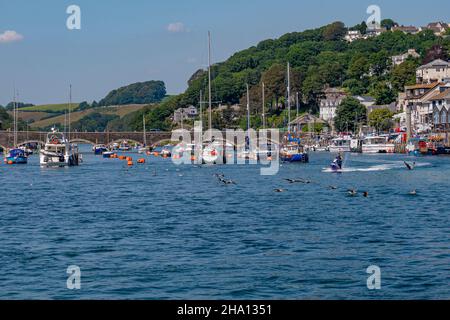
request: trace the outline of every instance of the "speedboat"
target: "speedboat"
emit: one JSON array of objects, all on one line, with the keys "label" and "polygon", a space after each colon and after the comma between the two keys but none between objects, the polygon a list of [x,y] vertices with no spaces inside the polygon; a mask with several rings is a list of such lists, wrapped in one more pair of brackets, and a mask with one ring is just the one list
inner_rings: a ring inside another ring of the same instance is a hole
[{"label": "speedboat", "polygon": [[388,142],[388,137],[386,136],[370,136],[363,139],[362,146],[362,153],[367,153],[371,154],[380,153],[394,153],[395,149],[395,144],[391,143]]},{"label": "speedboat", "polygon": [[108,149],[105,145],[101,144],[98,144],[92,147],[92,151],[94,151],[95,155],[102,155],[104,151],[105,152],[109,150]]},{"label": "speedboat", "polygon": [[97,155],[101,155],[105,152],[109,150],[108,149],[105,145],[95,145],[93,148],[93,150],[96,156]]},{"label": "speedboat", "polygon": [[111,151],[106,151],[102,153],[103,158],[111,158],[114,154],[115,156],[115,152]]},{"label": "speedboat", "polygon": [[55,129],[51,129],[53,131],[47,134],[46,142],[43,149],[40,150],[40,165],[44,167],[59,167],[74,166],[78,166],[81,161],[81,156],[78,151],[78,147],[69,143],[64,134],[59,132]]},{"label": "speedboat", "polygon": [[289,144],[282,146],[282,147],[280,151],[280,160],[284,162],[298,162],[307,163],[309,162],[309,158],[308,153],[304,151],[304,149],[301,145],[297,144]]},{"label": "speedboat", "polygon": [[351,139],[346,137],[339,137],[341,138],[336,138],[332,140],[332,144],[329,147],[329,151],[332,153],[349,152],[351,151],[350,144]]},{"label": "speedboat", "polygon": [[8,164],[27,164],[28,160],[28,158],[24,150],[20,149],[11,149],[6,153],[4,161]]}]

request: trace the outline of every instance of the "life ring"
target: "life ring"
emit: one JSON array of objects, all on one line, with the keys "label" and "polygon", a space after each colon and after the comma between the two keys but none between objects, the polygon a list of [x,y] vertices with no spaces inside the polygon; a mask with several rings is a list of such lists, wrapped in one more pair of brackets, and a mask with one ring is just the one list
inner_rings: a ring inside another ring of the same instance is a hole
[{"label": "life ring", "polygon": [[59,144],[59,143],[58,139],[54,138],[55,139],[52,139],[51,143],[55,145]]}]

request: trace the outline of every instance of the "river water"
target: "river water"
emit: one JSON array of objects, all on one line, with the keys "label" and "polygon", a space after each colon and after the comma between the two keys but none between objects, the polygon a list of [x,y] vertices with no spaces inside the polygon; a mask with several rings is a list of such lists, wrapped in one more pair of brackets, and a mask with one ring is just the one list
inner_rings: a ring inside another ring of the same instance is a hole
[{"label": "river water", "polygon": [[[66,169],[41,169],[34,155],[27,166],[0,166],[2,189],[0,208],[0,299],[446,299],[450,299],[450,157],[409,158],[402,155],[346,155],[345,172],[341,174],[330,173],[326,168],[334,156],[328,153],[312,153],[309,164],[283,164],[276,176],[261,176],[258,166],[216,166],[210,167],[176,166],[169,160],[148,156],[146,164],[129,168],[120,160],[106,159],[86,153],[81,167]],[[69,290],[66,285],[67,269],[71,264],[81,268],[81,290]],[[381,290],[368,290],[366,269],[373,264],[381,268]],[[214,173],[221,173],[238,184],[225,186],[214,177]],[[370,192],[368,197],[346,195],[349,188]],[[414,171],[407,171],[403,164],[404,159],[418,164]],[[287,178],[310,180],[311,183],[288,184]],[[274,192],[275,188],[288,189],[281,193]],[[417,188],[416,197],[408,193]]]}]

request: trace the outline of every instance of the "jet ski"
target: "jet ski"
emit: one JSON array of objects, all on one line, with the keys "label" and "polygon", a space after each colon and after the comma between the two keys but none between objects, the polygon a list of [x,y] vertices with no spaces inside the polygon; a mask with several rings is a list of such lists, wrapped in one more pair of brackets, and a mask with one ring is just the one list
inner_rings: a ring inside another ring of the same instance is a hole
[{"label": "jet ski", "polygon": [[342,170],[343,161],[341,156],[340,155],[336,157],[336,158],[330,165],[331,170],[335,172],[338,172]]}]

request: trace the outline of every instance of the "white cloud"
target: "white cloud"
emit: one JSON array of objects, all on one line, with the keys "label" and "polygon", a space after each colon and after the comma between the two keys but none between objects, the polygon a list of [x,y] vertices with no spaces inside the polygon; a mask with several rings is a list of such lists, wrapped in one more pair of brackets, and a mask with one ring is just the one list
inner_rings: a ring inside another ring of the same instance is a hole
[{"label": "white cloud", "polygon": [[188,32],[188,28],[187,30],[185,26],[182,22],[174,22],[176,23],[171,23],[167,26],[167,30],[172,33],[175,33]]},{"label": "white cloud", "polygon": [[24,37],[20,34],[15,31],[8,30],[0,34],[0,44],[5,43],[9,43],[23,40]]}]

